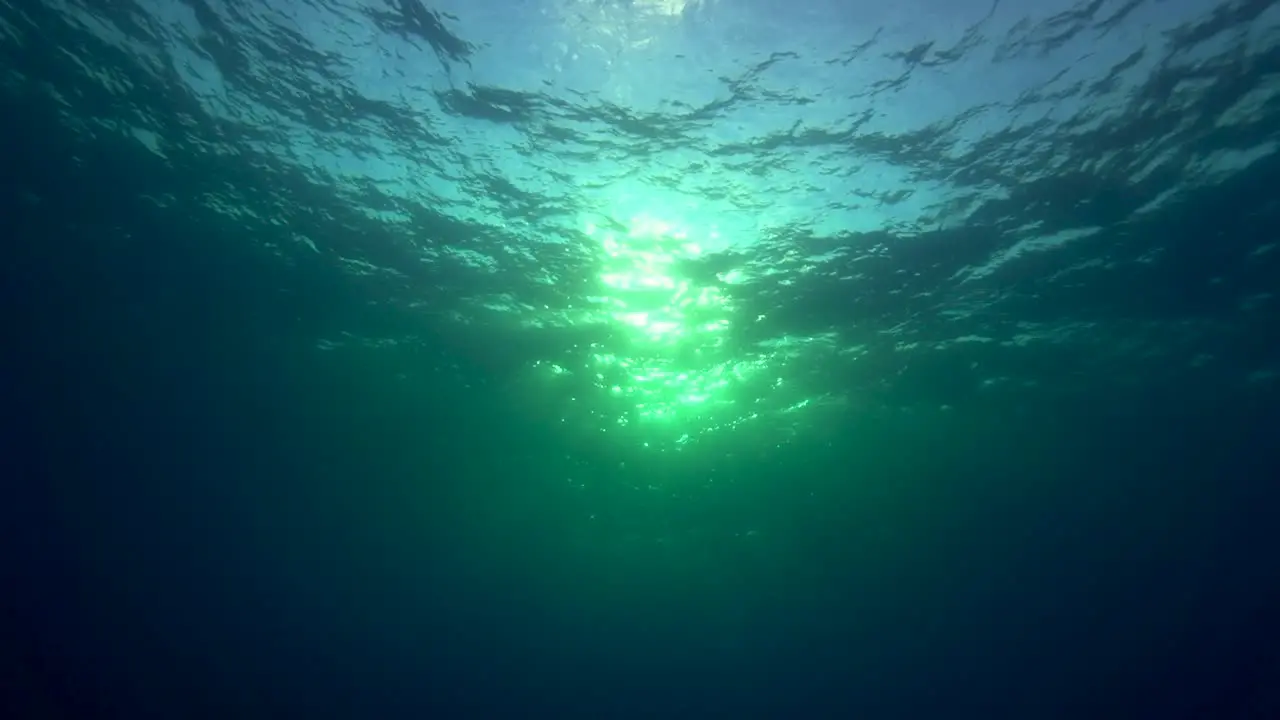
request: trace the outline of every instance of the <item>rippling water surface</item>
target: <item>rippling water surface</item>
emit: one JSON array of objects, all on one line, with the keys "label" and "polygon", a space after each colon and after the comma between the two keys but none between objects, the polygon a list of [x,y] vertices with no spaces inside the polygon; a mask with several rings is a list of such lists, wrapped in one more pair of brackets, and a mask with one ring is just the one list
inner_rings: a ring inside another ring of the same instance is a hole
[{"label": "rippling water surface", "polygon": [[795,718],[1055,720],[1280,718],[1279,506],[1280,448],[1280,0],[0,0],[0,626],[0,718]]},{"label": "rippling water surface", "polygon": [[[1280,7],[1262,0],[796,2],[775,0],[457,0],[14,2],[0,4],[0,45],[15,61],[3,69],[6,92],[57,100],[62,121],[94,148],[108,144],[181,186],[141,182],[137,192],[159,207],[218,212],[239,232],[227,241],[256,244],[286,264],[323,264],[366,282],[370,301],[398,318],[379,335],[360,325],[326,328],[316,347],[463,347],[513,394],[550,421],[606,443],[672,452],[716,434],[773,444],[818,433],[831,418],[950,412],[999,401],[1026,408],[1067,393],[1131,389],[1215,373],[1228,391],[1274,382],[1276,365],[1239,349],[1274,313],[1275,239],[1237,231],[1250,217],[1202,218],[1192,200],[1225,188],[1245,188],[1252,214],[1275,210],[1270,191],[1247,182],[1254,167],[1277,152],[1280,79]],[[460,371],[444,360],[415,370],[434,378]]]}]

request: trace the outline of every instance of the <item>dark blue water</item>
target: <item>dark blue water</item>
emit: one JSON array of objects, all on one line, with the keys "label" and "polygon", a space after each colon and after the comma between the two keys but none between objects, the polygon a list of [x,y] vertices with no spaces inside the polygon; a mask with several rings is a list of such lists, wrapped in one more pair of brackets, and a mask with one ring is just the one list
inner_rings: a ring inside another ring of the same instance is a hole
[{"label": "dark blue water", "polygon": [[1280,718],[1280,329],[1280,7],[1272,1],[854,3],[699,0],[8,2],[0,2],[0,291],[3,301],[0,545],[0,714],[7,718],[341,717],[1134,718]]}]

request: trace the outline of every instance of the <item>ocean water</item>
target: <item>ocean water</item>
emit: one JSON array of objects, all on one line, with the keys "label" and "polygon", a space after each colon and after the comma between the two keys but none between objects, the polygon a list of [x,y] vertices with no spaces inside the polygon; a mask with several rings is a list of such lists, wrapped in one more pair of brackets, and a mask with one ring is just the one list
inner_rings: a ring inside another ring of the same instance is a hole
[{"label": "ocean water", "polygon": [[5,472],[0,477],[0,715],[17,718],[1132,718],[1242,720],[1280,717],[1280,6],[1272,0],[831,1],[827,0],[0,0],[0,210]]}]

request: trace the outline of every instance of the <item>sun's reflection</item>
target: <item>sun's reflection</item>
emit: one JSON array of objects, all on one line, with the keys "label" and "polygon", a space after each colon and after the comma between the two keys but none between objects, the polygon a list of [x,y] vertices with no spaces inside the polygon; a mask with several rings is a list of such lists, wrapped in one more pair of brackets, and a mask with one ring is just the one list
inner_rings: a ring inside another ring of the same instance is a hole
[{"label": "sun's reflection", "polygon": [[730,383],[724,372],[732,360],[726,356],[726,336],[732,325],[732,303],[716,281],[696,280],[681,273],[681,263],[696,260],[704,250],[695,230],[643,213],[631,218],[624,233],[588,225],[585,234],[598,243],[600,260],[598,304],[602,313],[623,332],[618,335],[618,347],[600,349],[591,359],[598,387],[616,398],[627,398],[630,410],[619,421],[645,420],[670,422],[704,414],[718,403],[729,402],[726,393]]}]

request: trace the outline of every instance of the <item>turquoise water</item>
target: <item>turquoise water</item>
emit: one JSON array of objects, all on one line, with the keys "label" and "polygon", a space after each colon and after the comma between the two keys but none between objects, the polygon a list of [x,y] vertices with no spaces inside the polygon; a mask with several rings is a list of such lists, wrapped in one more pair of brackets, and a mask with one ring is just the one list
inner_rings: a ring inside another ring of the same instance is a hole
[{"label": "turquoise water", "polygon": [[2,504],[18,715],[448,717],[1265,717],[1274,684],[1275,515],[1277,342],[1280,14],[1273,2],[864,3],[691,0],[0,3],[6,402],[12,482]]}]

